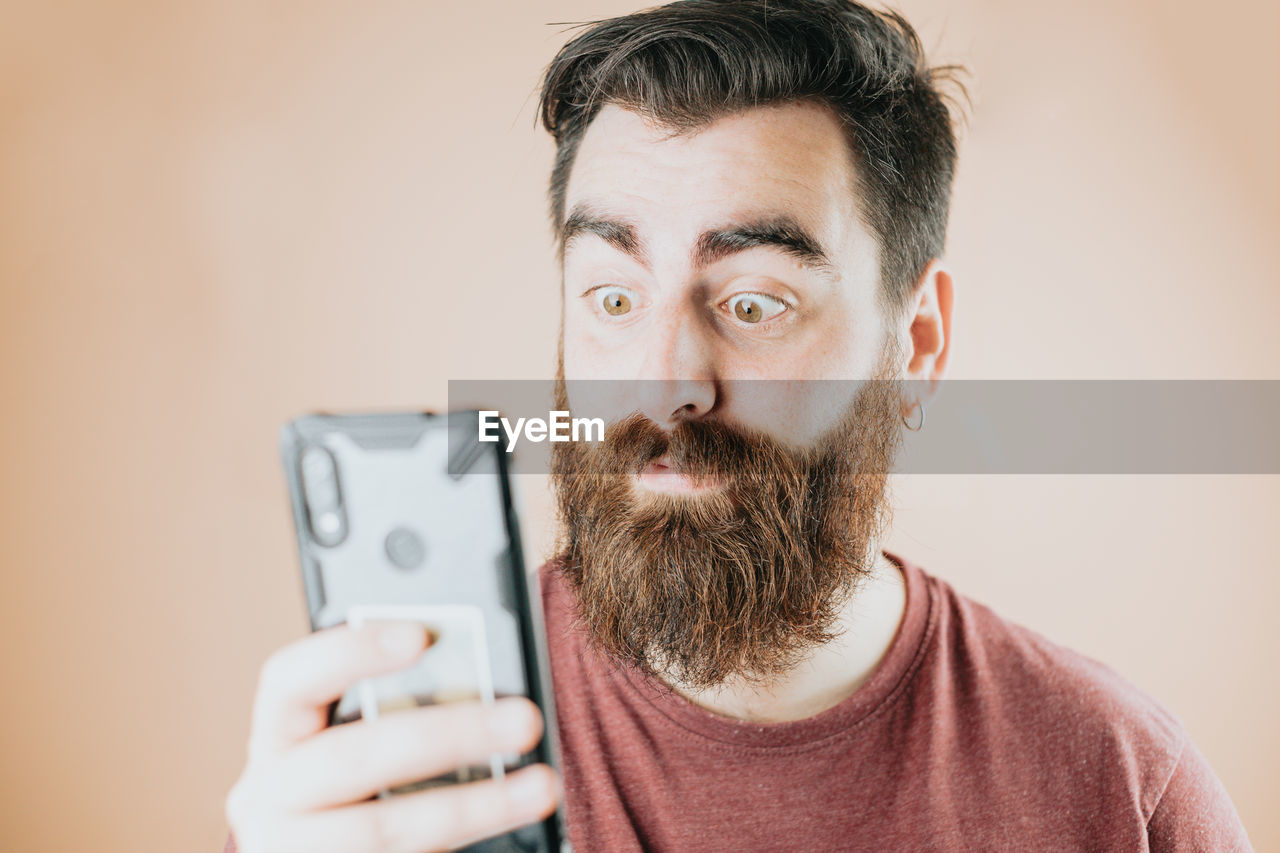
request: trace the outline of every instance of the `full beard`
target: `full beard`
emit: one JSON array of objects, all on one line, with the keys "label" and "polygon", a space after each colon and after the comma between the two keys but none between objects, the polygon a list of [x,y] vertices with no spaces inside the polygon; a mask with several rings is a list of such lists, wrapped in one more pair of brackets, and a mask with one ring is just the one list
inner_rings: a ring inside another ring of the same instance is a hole
[{"label": "full beard", "polygon": [[[796,450],[763,433],[708,419],[684,421],[668,432],[638,413],[611,423],[599,445],[576,442],[552,444],[552,472],[562,529],[555,565],[576,592],[578,614],[595,648],[616,662],[693,690],[730,682],[763,685],[794,668],[812,649],[832,641],[842,606],[872,569],[875,544],[888,521],[887,474],[901,438],[900,382],[881,378],[864,384],[839,422],[812,446]],[[720,487],[682,496],[653,492],[637,487],[634,476],[665,453],[675,470],[695,480],[715,481]],[[569,409],[563,376],[556,382],[556,409]]]}]

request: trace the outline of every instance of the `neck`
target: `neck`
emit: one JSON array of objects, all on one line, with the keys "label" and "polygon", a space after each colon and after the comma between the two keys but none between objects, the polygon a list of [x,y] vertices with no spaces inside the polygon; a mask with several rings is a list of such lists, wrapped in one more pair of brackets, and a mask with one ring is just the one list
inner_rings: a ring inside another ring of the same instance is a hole
[{"label": "neck", "polygon": [[868,680],[892,643],[905,610],[905,582],[900,570],[877,549],[871,572],[845,601],[838,617],[835,640],[816,649],[796,667],[764,686],[736,684],[731,681],[705,689],[687,689],[676,682],[663,679],[673,689],[695,704],[726,717],[757,722],[783,722],[804,719],[836,705],[852,694]]}]

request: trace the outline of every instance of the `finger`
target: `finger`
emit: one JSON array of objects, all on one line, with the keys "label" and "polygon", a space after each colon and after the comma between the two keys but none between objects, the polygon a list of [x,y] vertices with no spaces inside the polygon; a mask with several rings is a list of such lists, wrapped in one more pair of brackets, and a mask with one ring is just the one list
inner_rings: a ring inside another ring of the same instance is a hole
[{"label": "finger", "polygon": [[356,629],[340,626],[319,631],[280,649],[263,666],[253,715],[250,760],[280,751],[325,728],[329,705],[360,679],[404,668],[419,656],[428,643],[428,632],[419,623],[397,622]]},{"label": "finger", "polygon": [[542,735],[542,717],[536,705],[522,697],[508,697],[488,706],[478,702],[460,702],[394,712],[380,718],[327,729],[285,751],[272,766],[270,781],[262,786],[263,795],[272,799],[275,805],[288,810],[305,811],[350,803],[367,798],[381,790],[451,772],[462,766],[485,764],[492,753],[527,753]]},{"label": "finger", "polygon": [[539,764],[524,768],[502,779],[448,786],[310,814],[297,821],[307,827],[301,835],[323,841],[325,849],[342,850],[348,853],[421,853],[460,847],[546,817],[554,810],[558,797],[558,778],[548,766]]}]

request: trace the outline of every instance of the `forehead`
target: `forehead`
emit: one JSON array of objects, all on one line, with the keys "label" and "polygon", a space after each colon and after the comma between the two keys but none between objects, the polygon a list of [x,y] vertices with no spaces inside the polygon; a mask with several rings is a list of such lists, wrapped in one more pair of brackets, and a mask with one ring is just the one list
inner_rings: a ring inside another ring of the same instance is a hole
[{"label": "forehead", "polygon": [[564,210],[569,211],[581,202],[628,215],[642,225],[670,230],[736,217],[789,213],[834,242],[842,240],[849,221],[856,218],[855,181],[849,146],[833,111],[809,102],[751,108],[723,116],[694,131],[677,134],[637,113],[612,104],[601,109],[583,136],[566,191]]}]

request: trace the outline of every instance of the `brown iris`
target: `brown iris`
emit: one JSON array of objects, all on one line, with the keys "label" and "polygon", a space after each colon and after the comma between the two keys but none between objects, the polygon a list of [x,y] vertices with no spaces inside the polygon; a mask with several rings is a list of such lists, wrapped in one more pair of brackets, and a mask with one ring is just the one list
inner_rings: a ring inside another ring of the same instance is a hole
[{"label": "brown iris", "polygon": [[603,299],[603,304],[606,312],[612,315],[621,315],[627,313],[631,308],[630,298],[621,292],[613,291],[606,294]]},{"label": "brown iris", "polygon": [[748,323],[759,323],[764,317],[764,313],[762,307],[757,301],[749,299],[741,299],[735,303],[734,308],[736,316],[741,320]]}]

